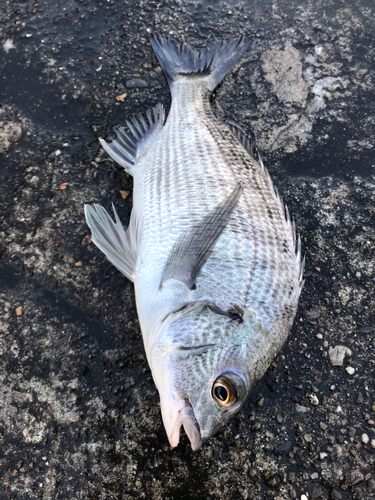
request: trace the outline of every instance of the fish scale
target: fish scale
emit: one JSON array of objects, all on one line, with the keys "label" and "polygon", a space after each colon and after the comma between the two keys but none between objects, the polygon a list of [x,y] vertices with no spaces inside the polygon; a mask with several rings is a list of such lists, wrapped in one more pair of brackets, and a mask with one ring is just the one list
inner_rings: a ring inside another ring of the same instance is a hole
[{"label": "fish scale", "polygon": [[[238,169],[244,173],[242,173],[241,180],[245,181],[249,187],[249,194],[251,198],[257,197],[261,196],[263,203],[263,211],[264,213],[268,206],[269,209],[270,202],[275,202],[275,197],[273,187],[267,182],[268,180],[258,165],[255,166],[258,172],[254,171],[255,169],[251,172],[243,168]],[[228,248],[228,240],[232,245],[234,244],[235,230],[240,224],[233,223],[227,226],[231,227],[231,231],[224,231],[222,237],[209,260],[206,265],[208,270],[210,268],[211,262],[210,261],[218,262],[220,267],[222,267],[222,263],[228,260],[233,262],[232,256],[224,255],[220,250],[220,246],[225,249]],[[249,241],[242,236],[249,232],[248,224],[244,229],[243,234],[239,234],[237,241],[238,241],[241,255],[240,259],[242,262],[246,262],[250,273],[254,272],[252,268],[257,269],[258,265],[262,266],[262,263],[258,263],[257,254],[253,244],[249,249],[248,253],[241,251],[243,246],[241,243]],[[204,127],[206,122],[210,123],[211,134],[216,132],[216,138],[215,145],[219,142],[218,133],[212,125],[215,121],[211,112],[207,113],[207,107],[203,106],[201,111],[200,109],[199,117],[203,123],[199,125],[200,128]],[[257,208],[262,209],[261,202],[257,202],[254,207],[247,205],[244,209],[244,213],[252,212],[258,217],[263,217],[264,223],[267,223],[269,218],[263,213],[257,214]],[[266,243],[262,237],[262,223],[259,221],[257,230],[259,246],[263,247],[264,253],[267,249]],[[221,138],[222,147],[220,149],[228,150],[229,151],[238,150],[240,145],[229,140],[226,145]],[[214,190],[216,186],[221,187],[225,183],[225,179],[220,179],[218,183],[218,176],[215,176],[210,186]],[[178,102],[179,97],[184,102],[185,95],[180,96],[177,90],[176,95],[176,109],[184,109],[182,103]],[[176,112],[177,117],[172,115],[171,125],[169,127],[173,128],[173,118],[182,125],[184,125],[184,116],[179,116]],[[228,274],[228,270],[236,270],[235,265],[230,269],[224,269],[226,279],[223,285],[227,285],[231,282],[231,278]],[[271,239],[273,235],[273,228],[269,223],[266,232],[266,238]],[[210,270],[206,273],[210,276],[215,276],[215,283],[213,283],[214,289],[217,289],[217,273]],[[272,262],[276,259],[269,258],[265,253],[263,261],[263,266],[265,266],[271,262]],[[182,150],[192,145],[183,143],[185,142],[180,138],[180,146]],[[215,158],[221,157],[220,156],[221,151],[216,151],[211,155]],[[220,162],[216,162],[216,165],[211,163],[209,166],[211,172],[215,170],[215,166]],[[238,294],[238,276],[233,276]],[[227,174],[227,179],[229,173],[227,168],[227,164],[223,158],[224,167]],[[239,299],[239,303],[246,304],[246,297]],[[249,159],[245,157],[245,161],[241,161],[243,166],[249,163]],[[200,147],[199,143],[193,145],[204,152],[204,147]],[[280,208],[279,211],[279,217],[285,223],[285,218],[283,214],[280,214]],[[210,289],[210,285],[205,282],[204,287],[206,291]],[[231,300],[236,301],[237,298],[235,294],[231,294]],[[267,294],[268,292],[267,286],[264,286],[264,293]],[[234,157],[241,160],[241,154],[239,154]],[[278,238],[273,238],[275,241],[275,247],[278,243]],[[251,279],[249,279],[246,289],[250,286]],[[260,178],[256,183],[253,179],[257,177]],[[271,200],[265,200],[267,194]],[[216,257],[216,253],[220,253],[220,258]],[[199,202],[199,192],[198,195],[195,199]],[[257,190],[254,194],[254,183]],[[192,193],[190,197],[194,198],[194,193]],[[185,171],[184,165],[182,165],[182,170]],[[213,205],[218,201],[215,198]],[[204,140],[200,143],[207,144]],[[187,168],[191,171],[190,164]],[[182,88],[182,93],[184,92],[184,88]],[[226,296],[224,300],[229,299]],[[191,95],[191,88],[189,88],[190,92]],[[252,173],[253,178],[250,177]],[[231,161],[234,155],[230,155],[232,156]],[[263,182],[263,185],[259,185]]]},{"label": "fish scale", "polygon": [[[262,162],[254,157],[251,142],[238,126],[221,122],[213,115],[210,104],[210,93],[250,45],[241,41],[219,42],[198,52],[169,40],[153,39],[153,47],[167,77],[172,93],[172,105],[165,125],[163,108],[159,105],[148,113],[148,122],[140,117],[129,124],[132,136],[121,129],[112,143],[100,140],[106,151],[134,177],[133,210],[129,227],[125,233],[116,213],[114,222],[103,208],[97,205],[84,208],[96,244],[121,271],[134,282],[137,307],[146,353],[160,397],[163,420],[171,445],[177,446],[182,425],[195,450],[241,408],[250,391],[284,343],[295,315],[301,286],[302,264],[293,226]],[[220,395],[233,394],[229,404],[223,404],[214,394],[215,384],[222,384]]]},{"label": "fish scale", "polygon": [[[148,157],[144,158],[146,172],[140,181],[145,197],[143,204],[152,207],[163,203],[160,193],[168,201],[159,220],[162,224],[158,228],[152,215],[146,219],[148,214],[144,213],[144,237],[152,248],[159,244],[168,246],[165,253],[168,253],[174,242],[195,220],[199,220],[208,210],[216,205],[226,194],[225,187],[238,177],[235,172],[228,170],[227,163],[221,153],[221,149],[240,149],[240,145],[232,140],[219,149],[217,145],[220,139],[219,135],[211,125],[211,132],[204,124],[213,121],[212,113],[208,113],[202,104],[197,114],[193,109],[196,121],[196,129],[201,130],[205,127],[210,136],[210,142],[196,134],[191,135],[183,134],[180,129],[185,130],[192,118],[190,113],[183,114],[178,110],[184,110],[189,102],[209,97],[200,95],[204,92],[199,88],[195,89],[181,83],[181,89],[176,89],[174,96],[175,107],[171,111],[158,147],[163,151],[161,155],[165,162],[161,164],[147,163]],[[252,262],[255,267],[257,263],[256,253],[253,247],[246,253],[243,248],[244,234],[248,230],[248,226],[237,236],[235,229],[239,224],[234,221],[223,234],[206,266],[212,268],[212,262],[218,262],[220,268],[222,262],[233,261],[233,253],[238,252],[242,262]],[[238,279],[236,268],[233,266],[224,270],[226,278],[222,285],[234,289],[230,285],[231,281],[235,282],[238,289]],[[179,229],[167,243],[164,232],[173,221],[180,223]],[[155,178],[155,169],[163,174],[153,186],[149,186],[149,179]],[[200,152],[199,161],[186,154],[187,150],[196,150]],[[183,161],[179,161],[174,154],[171,158],[170,152],[182,151]],[[210,285],[204,283],[205,296],[210,297]],[[212,286],[216,291],[218,282],[216,273],[207,273],[216,277]],[[198,185],[195,181],[195,174],[198,169],[200,174],[200,181]],[[251,209],[248,203],[242,210],[247,215]],[[238,298],[235,294],[231,294],[230,300],[235,302]],[[211,154],[207,154],[206,144],[210,144]],[[251,186],[251,178],[241,177]],[[257,194],[249,187],[251,198]],[[202,200],[202,192],[211,194]],[[239,299],[240,303],[246,303],[246,298]],[[260,238],[261,245],[265,248],[265,242]],[[233,271],[234,276],[229,276],[227,271]],[[216,132],[216,140],[212,135],[212,130]],[[258,165],[259,174],[265,176]],[[152,240],[155,233],[159,241]],[[247,290],[248,284],[244,281],[243,285]],[[169,170],[170,164],[174,166],[173,171]],[[216,158],[215,162],[210,161],[211,157]],[[261,233],[261,224],[257,231]],[[228,295],[222,299],[228,301]],[[267,229],[269,235],[272,227]],[[221,256],[215,258],[216,252]],[[144,247],[148,255],[149,249]],[[227,255],[232,246],[232,252]],[[188,225],[183,224],[188,220]]]}]

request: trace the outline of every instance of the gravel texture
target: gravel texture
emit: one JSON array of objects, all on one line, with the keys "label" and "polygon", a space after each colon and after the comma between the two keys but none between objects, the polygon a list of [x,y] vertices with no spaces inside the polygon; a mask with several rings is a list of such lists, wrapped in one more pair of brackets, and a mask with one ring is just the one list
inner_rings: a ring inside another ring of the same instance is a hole
[{"label": "gravel texture", "polygon": [[[26,0],[0,3],[0,448],[0,499],[224,499],[375,499],[375,302],[374,295],[375,197],[374,138],[375,118],[375,16],[373,2],[271,0],[249,2],[173,1],[143,0],[125,3],[117,0],[44,2]],[[165,79],[148,43],[152,32],[186,40],[198,46],[206,41],[242,35],[253,40],[252,48],[215,93],[215,114],[235,120],[254,133],[268,169],[295,219],[306,254],[306,283],[293,329],[284,348],[237,417],[197,452],[192,452],[185,435],[177,449],[171,451],[161,421],[158,395],[145,357],[136,312],[133,288],[91,243],[83,214],[83,202],[100,202],[107,208],[114,202],[123,221],[128,220],[132,204],[132,180],[102,151],[96,138],[110,136],[112,126],[161,101],[168,109],[170,98]],[[337,346],[346,347],[341,366],[332,366],[329,352]]]}]

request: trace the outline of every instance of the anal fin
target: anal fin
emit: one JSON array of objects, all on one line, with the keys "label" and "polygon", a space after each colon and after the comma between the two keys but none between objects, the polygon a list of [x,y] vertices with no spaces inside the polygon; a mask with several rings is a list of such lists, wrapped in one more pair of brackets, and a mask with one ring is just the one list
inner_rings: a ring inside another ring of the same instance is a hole
[{"label": "anal fin", "polygon": [[217,206],[195,225],[175,243],[170,253],[162,275],[160,288],[166,280],[173,278],[183,282],[189,289],[193,289],[198,275],[208,258],[225,227],[229,219],[231,214],[235,208],[242,192],[242,187],[239,183],[227,198]]},{"label": "anal fin", "polygon": [[140,114],[127,122],[128,127],[132,134],[127,133],[123,127],[116,127],[114,130],[116,134],[116,139],[111,142],[107,142],[101,138],[98,139],[106,152],[129,173],[133,174],[133,168],[137,160],[150,143],[157,133],[162,129],[165,118],[165,111],[162,103],[156,106],[148,109],[146,113],[147,120]]},{"label": "anal fin", "polygon": [[85,205],[84,209],[87,223],[91,230],[92,234],[92,239],[96,246],[106,255],[110,262],[126,276],[129,280],[134,281],[141,227],[139,218],[133,208],[128,229],[127,228],[126,232],[113,205],[115,220],[114,222],[106,210],[100,205],[95,204],[91,205]]}]

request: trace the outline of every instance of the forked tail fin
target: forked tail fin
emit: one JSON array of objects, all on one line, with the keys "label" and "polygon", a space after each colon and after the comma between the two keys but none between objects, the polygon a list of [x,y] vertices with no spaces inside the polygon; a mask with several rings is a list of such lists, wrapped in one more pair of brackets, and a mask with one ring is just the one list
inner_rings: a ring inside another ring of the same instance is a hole
[{"label": "forked tail fin", "polygon": [[241,58],[251,45],[251,41],[244,42],[243,37],[231,40],[228,42],[221,41],[200,50],[195,50],[185,43],[181,44],[171,39],[165,39],[161,37],[156,37],[151,40],[152,47],[160,63],[167,78],[170,87],[172,87],[174,81],[180,77],[205,77],[207,84],[207,88],[212,91],[230,70]]}]

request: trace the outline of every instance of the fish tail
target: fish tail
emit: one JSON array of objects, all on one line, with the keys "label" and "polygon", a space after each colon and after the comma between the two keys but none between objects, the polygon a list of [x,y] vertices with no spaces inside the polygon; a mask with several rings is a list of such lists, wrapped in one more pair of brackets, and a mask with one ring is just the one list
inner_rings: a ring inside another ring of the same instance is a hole
[{"label": "fish tail", "polygon": [[206,81],[207,88],[212,92],[215,88],[230,70],[241,58],[251,45],[251,41],[245,42],[243,37],[231,40],[227,42],[220,41],[213,44],[200,50],[195,50],[185,43],[181,44],[171,39],[167,39],[160,37],[156,37],[151,40],[152,47],[160,63],[167,78],[169,86],[172,87],[174,81],[182,77],[190,77],[195,78],[200,77]]}]

